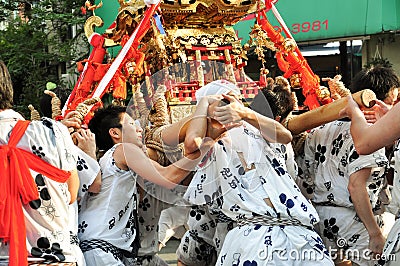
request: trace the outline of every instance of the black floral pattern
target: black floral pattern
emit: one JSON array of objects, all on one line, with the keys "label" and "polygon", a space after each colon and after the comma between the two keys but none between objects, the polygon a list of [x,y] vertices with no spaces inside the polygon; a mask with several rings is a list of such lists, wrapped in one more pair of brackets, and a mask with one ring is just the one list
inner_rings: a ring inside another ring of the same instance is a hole
[{"label": "black floral pattern", "polygon": [[78,155],[77,164],[77,170],[80,171],[87,170],[88,168],[87,164],[86,166],[86,162],[82,157],[81,159]]},{"label": "black floral pattern", "polygon": [[190,216],[195,218],[197,221],[201,220],[202,215],[205,215],[205,211],[203,209],[198,206],[193,206],[192,205],[191,210],[189,213]]},{"label": "black floral pattern", "polygon": [[41,158],[45,157],[45,153],[43,151],[43,147],[34,145],[32,145],[31,150],[32,148],[32,153],[39,157],[40,158]]},{"label": "black floral pattern", "polygon": [[81,222],[83,223],[78,224],[78,233],[84,233],[86,229],[88,226],[88,224],[84,221]]},{"label": "black floral pattern", "polygon": [[200,261],[206,260],[207,259],[207,255],[206,253],[207,249],[206,245],[202,244],[201,244],[197,247],[195,247],[196,259]]},{"label": "black floral pattern", "polygon": [[304,182],[303,180],[302,185],[305,189],[307,194],[311,194],[310,195],[314,193],[314,186],[316,186],[312,184],[308,184],[305,180]]},{"label": "black floral pattern", "polygon": [[328,194],[327,197],[328,201],[332,201],[331,202],[335,200],[334,194],[332,193]]},{"label": "black floral pattern", "polygon": [[339,227],[336,224],[336,218],[332,217],[332,218],[324,220],[324,225],[323,236],[328,238],[331,241],[335,241],[337,237],[339,231]]},{"label": "black floral pattern", "polygon": [[220,186],[217,191],[212,194],[211,196],[209,195],[205,195],[204,198],[208,206],[213,206],[213,204],[215,204],[219,207],[222,207],[223,203],[222,190]]},{"label": "black floral pattern", "polygon": [[84,193],[87,192],[90,186],[86,185],[88,184],[83,184],[82,187],[81,191]]},{"label": "black floral pattern", "polygon": [[256,261],[253,260],[253,261],[246,260],[243,264],[243,266],[257,266],[258,265]]},{"label": "black floral pattern", "polygon": [[50,243],[49,239],[45,237],[40,237],[37,241],[37,247],[33,247],[31,250],[31,253],[33,257],[37,257],[44,258],[47,260],[52,261],[64,261],[65,257],[63,253],[59,243]]},{"label": "black floral pattern", "polygon": [[230,207],[230,210],[234,212],[238,212],[240,210],[240,206],[236,204],[234,204],[234,205]]},{"label": "black floral pattern", "polygon": [[318,144],[316,149],[317,151],[315,153],[315,162],[316,160],[318,166],[319,163],[323,163],[326,159],[325,155],[324,155],[326,152],[326,146],[321,146],[323,145]]},{"label": "black floral pattern", "polygon": [[34,200],[29,202],[29,204],[31,208],[36,210],[40,208],[42,205],[42,201],[47,201],[51,200],[51,197],[45,183],[44,178],[41,174],[37,174],[35,178],[35,182],[37,186],[39,194],[39,199]]},{"label": "black floral pattern", "polygon": [[139,202],[139,209],[140,207],[143,211],[147,211],[151,206],[149,201],[148,198],[144,198],[143,200]]},{"label": "black floral pattern", "polygon": [[273,158],[272,163],[272,165],[274,169],[279,176],[281,176],[285,174],[285,170],[276,158]]},{"label": "black floral pattern", "polygon": [[331,189],[332,183],[331,181],[327,181],[329,182],[325,182],[324,185],[328,191]]},{"label": "black floral pattern", "polygon": [[206,174],[202,174],[200,178],[201,183],[203,183],[206,179],[207,178]]},{"label": "black floral pattern", "polygon": [[358,153],[354,150],[350,156],[349,158],[349,162],[351,163],[357,159],[359,158],[359,157]]},{"label": "black floral pattern", "polygon": [[53,129],[53,124],[52,120],[51,120],[47,118],[42,118],[42,124],[48,128],[51,129]]},{"label": "black floral pattern", "polygon": [[343,145],[343,141],[344,142],[342,134],[339,134],[337,138],[333,140],[331,153],[332,155],[336,155],[337,156],[339,152]]}]

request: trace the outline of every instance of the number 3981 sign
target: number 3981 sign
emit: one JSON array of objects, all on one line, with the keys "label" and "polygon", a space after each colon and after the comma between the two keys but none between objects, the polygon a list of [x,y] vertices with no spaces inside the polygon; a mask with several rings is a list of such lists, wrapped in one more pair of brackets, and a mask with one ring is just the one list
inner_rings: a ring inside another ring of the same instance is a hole
[{"label": "number 3981 sign", "polygon": [[[320,21],[321,20],[316,20],[311,22],[295,23],[292,24],[290,30],[292,34],[297,34],[301,32],[305,33],[308,32],[312,31],[316,32],[321,31],[327,31],[328,29],[328,20]],[[279,28],[278,26],[274,26],[275,30],[278,30]]]}]

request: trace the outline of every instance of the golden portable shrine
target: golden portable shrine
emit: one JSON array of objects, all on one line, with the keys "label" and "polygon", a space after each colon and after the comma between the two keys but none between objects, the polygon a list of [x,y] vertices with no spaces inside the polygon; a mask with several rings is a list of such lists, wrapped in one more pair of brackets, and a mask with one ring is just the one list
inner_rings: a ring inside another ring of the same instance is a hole
[{"label": "golden portable shrine", "polygon": [[[290,84],[291,88],[301,90],[305,98],[305,104],[311,111],[291,119],[287,127],[295,134],[338,118],[338,111],[345,103],[345,97],[326,108],[329,103],[349,94],[338,76],[328,79],[329,89],[320,85],[320,78],[314,74],[295,42],[274,4],[278,0],[239,0],[183,0],[177,1],[161,0],[114,0],[119,2],[119,10],[114,22],[102,33],[95,32],[96,27],[103,26],[103,20],[95,14],[96,9],[103,8],[101,2],[96,5],[86,2],[85,8],[94,14],[87,19],[84,27],[85,33],[92,48],[89,58],[77,64],[80,75],[70,96],[62,111],[61,117],[73,110],[78,110],[81,114],[80,118],[87,123],[106,95],[112,95],[113,103],[124,105],[128,98],[132,99],[128,106],[145,127],[150,122],[156,126],[164,125],[179,120],[193,112],[196,102],[195,91],[212,80],[225,79],[234,83],[240,88],[243,99],[249,102],[272,79],[268,77],[268,66],[265,65],[264,52],[269,49],[275,52],[277,64]],[[250,43],[242,46],[232,26],[250,13],[256,17],[256,23],[250,33]],[[246,51],[252,46],[262,64],[259,80],[253,81],[247,77],[244,68],[247,62]],[[364,101],[369,106],[369,99],[374,99],[374,94],[369,91],[356,98],[361,105]],[[267,19],[266,12],[273,12],[281,27],[273,27]],[[106,49],[120,45],[121,49],[115,58],[110,58]],[[303,121],[312,121],[312,125]]]}]

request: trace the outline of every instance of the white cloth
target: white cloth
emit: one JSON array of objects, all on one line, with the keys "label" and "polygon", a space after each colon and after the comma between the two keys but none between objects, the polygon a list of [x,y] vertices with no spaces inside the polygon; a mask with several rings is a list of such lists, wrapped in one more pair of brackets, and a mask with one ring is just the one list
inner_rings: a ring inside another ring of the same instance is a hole
[{"label": "white cloth", "polygon": [[[78,197],[81,203],[87,195],[89,186],[91,185],[97,176],[100,170],[100,166],[96,160],[92,158],[75,145],[75,149],[73,153],[77,155],[77,167],[79,179],[79,184]],[[76,253],[80,254],[77,261],[78,265],[82,266],[86,265],[82,251],[80,250],[78,236],[78,215],[80,207],[80,203],[76,200],[74,203],[69,205],[69,212],[70,220],[69,224],[72,241],[71,242],[76,250]]]},{"label": "white cloth", "polygon": [[204,96],[215,95],[227,94],[227,93],[231,92],[237,95],[240,95],[240,91],[238,87],[234,84],[226,80],[217,80],[207,84],[196,91],[195,94],[197,102],[199,102]]},{"label": "white cloth", "polygon": [[387,207],[387,210],[393,214],[397,217],[399,216],[400,212],[400,152],[399,147],[400,141],[397,141],[394,147],[394,152],[393,156],[394,160],[394,175],[393,184],[391,192],[391,197],[392,197],[391,201]]},{"label": "white cloth", "polygon": [[[350,132],[350,121],[335,121],[314,129],[308,134],[305,145],[305,158],[306,171],[310,178],[303,184],[306,189],[313,188],[313,201],[316,205],[321,221],[317,226],[326,246],[335,249],[343,249],[348,259],[361,265],[374,265],[362,256],[358,258],[345,250],[353,250],[361,254],[368,248],[369,236],[365,227],[355,210],[348,189],[349,179],[352,174],[364,168],[371,168],[371,174],[366,185],[373,211],[378,215],[375,216],[378,226],[382,228],[383,223],[379,214],[383,211],[380,199],[380,193],[384,184],[384,174],[387,161],[383,148],[369,155],[358,156]],[[343,242],[341,247],[337,247],[337,242]]]},{"label": "white cloth", "polygon": [[161,1],[159,0],[144,0],[144,1],[146,5],[147,6],[148,6],[159,3]]},{"label": "white cloth", "polygon": [[285,159],[285,163],[287,170],[288,174],[295,180],[297,180],[298,176],[298,167],[295,157],[294,151],[292,146],[291,143],[289,143],[285,145],[284,144],[280,144],[280,149]]},{"label": "white cloth", "polygon": [[178,191],[183,187],[177,187],[174,189],[170,190],[145,180],[143,181],[145,195],[140,200],[138,206],[138,214],[140,242],[140,248],[138,252],[138,257],[153,256],[159,251],[159,228],[158,226],[160,217],[162,210],[170,207],[182,200],[182,192]]},{"label": "white cloth", "polygon": [[86,251],[84,254],[86,262],[87,265],[96,266],[100,265],[115,266],[123,266],[125,265],[122,261],[116,260],[112,253],[108,253],[104,252],[100,249],[91,249],[93,250]]},{"label": "white cloth", "polygon": [[[27,237],[27,249],[29,256],[36,257],[51,257],[54,261],[76,262],[76,255],[71,245],[71,239],[68,225],[69,221],[68,211],[70,199],[71,199],[67,184],[54,181],[36,172],[30,171],[37,185],[40,198],[23,206],[23,210],[25,218]],[[76,158],[72,152],[75,145],[74,145],[66,127],[60,123],[50,119],[43,118],[41,121],[32,121],[17,146],[18,147],[31,152],[37,155],[47,162],[63,170],[70,171],[76,168]],[[21,115],[12,110],[0,111],[0,145],[8,143],[10,133],[17,120],[24,120]],[[0,243],[0,255],[8,255],[8,247]]]},{"label": "white cloth", "polygon": [[[136,182],[137,174],[129,170],[123,170],[118,168],[115,163],[113,156],[117,144],[107,151],[99,161],[102,173],[102,181],[100,193],[86,196],[83,201],[79,215],[78,236],[81,242],[81,246],[84,252],[87,265],[93,265],[86,257],[86,252],[82,245],[84,241],[95,241],[99,250],[104,245],[111,245],[121,251],[132,252],[135,238],[137,233],[137,226],[135,218],[137,208],[136,189]],[[104,248],[104,254],[110,249]]]},{"label": "white cloth", "polygon": [[[234,221],[258,216],[269,217],[279,217],[298,221],[305,226],[258,226],[246,225],[229,231],[223,245],[216,265],[231,265],[240,261],[245,263],[256,263],[265,265],[265,260],[258,258],[257,252],[270,244],[275,248],[292,248],[299,252],[305,248],[313,249],[315,253],[321,256],[321,260],[317,261],[309,260],[301,260],[299,265],[319,265],[333,265],[319,236],[313,231],[305,227],[311,227],[317,223],[319,218],[315,209],[303,196],[292,178],[287,172],[285,164],[285,159],[278,145],[268,143],[263,138],[259,131],[247,123],[242,126],[228,131],[228,135],[223,138],[215,144],[205,164],[198,169],[185,195],[188,201],[197,205],[205,204],[217,208]],[[256,168],[246,172],[237,153],[241,153],[247,166],[254,164]],[[270,228],[273,228],[274,243],[269,243]],[[264,201],[268,197],[274,208],[267,205]],[[277,250],[267,249],[268,256]],[[283,265],[292,265],[293,261],[285,261]],[[258,231],[253,234],[247,234],[252,230]]]},{"label": "white cloth", "polygon": [[382,257],[381,255],[380,259],[377,264],[374,265],[378,266],[382,265],[393,266],[399,266],[400,264],[400,221],[398,218],[394,224],[389,233],[384,247]]},{"label": "white cloth", "polygon": [[165,246],[169,239],[173,236],[178,237],[176,238],[181,238],[184,233],[181,235],[176,236],[175,233],[179,233],[178,230],[187,224],[188,217],[191,206],[172,206],[168,208],[161,211],[159,222],[159,230],[158,234],[160,243]]},{"label": "white cloth", "polygon": [[222,247],[222,245],[229,230],[230,230],[236,225],[230,218],[225,215],[218,209],[212,209],[207,205],[195,206],[197,205],[191,207],[189,214],[188,225],[189,229],[182,238],[179,246],[176,252],[178,259],[186,265],[197,266],[202,266],[215,265],[216,260]]},{"label": "white cloth", "polygon": [[355,150],[353,141],[350,132],[350,127],[351,123],[348,121],[334,121],[311,131],[307,137],[305,145],[305,163],[313,184],[307,184],[314,187],[313,203],[323,203],[327,202],[344,207],[354,208],[350,198],[350,194],[347,188],[348,186],[350,175],[364,168],[371,168],[371,174],[367,184],[367,189],[373,209],[377,211],[381,208],[379,198],[379,194],[384,184],[383,179],[383,175],[388,162],[383,148],[371,154],[359,156]]},{"label": "white cloth", "polygon": [[[316,228],[325,244],[330,250],[332,256],[341,260],[346,259],[350,260],[358,265],[372,266],[374,263],[365,253],[369,247],[369,235],[367,230],[354,209],[345,207],[319,206],[315,206],[321,219],[320,223],[317,224]],[[381,215],[376,215],[375,219],[379,227],[382,228],[383,222]]]},{"label": "white cloth", "polygon": [[[203,205],[201,206],[192,206],[189,214],[188,225],[189,229],[182,239],[176,253],[180,261],[187,265],[200,266],[205,266],[214,264],[220,252],[226,236],[228,232],[236,226],[236,223],[218,209],[212,208],[210,209],[208,205]],[[297,176],[297,165],[294,159],[294,153],[291,145],[275,144],[276,148],[281,152],[286,164],[289,175],[294,177]],[[236,147],[237,150],[243,151],[249,143],[247,142],[240,147],[242,148]],[[203,184],[195,184],[201,187]],[[255,161],[254,157],[251,161]],[[264,192],[264,196],[266,196],[266,192]],[[194,185],[193,181],[191,185]]]},{"label": "white cloth", "polygon": [[[396,266],[400,265],[400,219],[398,219],[400,212],[400,154],[399,145],[400,141],[397,141],[394,147],[394,177],[392,191],[391,193],[392,199],[390,203],[387,207],[388,211],[395,215],[397,219],[389,233],[386,241],[381,260],[379,265],[385,265]],[[382,263],[386,260],[386,264]]]}]

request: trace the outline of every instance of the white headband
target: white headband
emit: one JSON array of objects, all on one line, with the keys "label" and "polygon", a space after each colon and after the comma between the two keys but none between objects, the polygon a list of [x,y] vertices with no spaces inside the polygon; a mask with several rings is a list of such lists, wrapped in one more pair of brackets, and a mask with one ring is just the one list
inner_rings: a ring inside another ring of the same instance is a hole
[{"label": "white headband", "polygon": [[195,94],[197,102],[199,102],[203,96],[216,95],[226,94],[230,92],[234,93],[236,95],[240,95],[240,91],[238,87],[234,84],[226,80],[217,80],[209,83],[197,90]]}]

